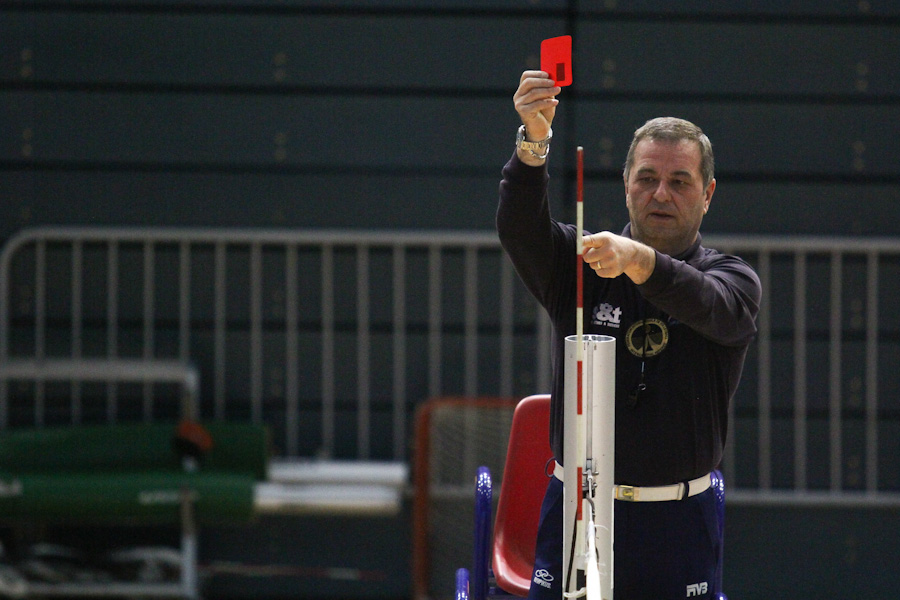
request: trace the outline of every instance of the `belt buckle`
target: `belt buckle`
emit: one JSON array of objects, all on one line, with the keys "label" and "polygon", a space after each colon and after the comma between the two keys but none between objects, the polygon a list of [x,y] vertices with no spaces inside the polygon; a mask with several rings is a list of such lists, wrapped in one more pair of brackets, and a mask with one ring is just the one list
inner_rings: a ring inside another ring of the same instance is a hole
[{"label": "belt buckle", "polygon": [[616,489],[616,499],[624,501],[632,502],[637,501],[637,492],[634,486],[626,485],[619,485]]}]

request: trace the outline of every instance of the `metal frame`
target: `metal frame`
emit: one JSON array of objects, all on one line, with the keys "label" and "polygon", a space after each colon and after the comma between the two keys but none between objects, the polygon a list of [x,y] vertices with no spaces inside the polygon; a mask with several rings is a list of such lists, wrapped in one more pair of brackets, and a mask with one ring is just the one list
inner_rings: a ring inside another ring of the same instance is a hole
[{"label": "metal frame", "polygon": [[[105,247],[110,287],[115,286],[120,250],[130,244],[140,249],[146,269],[161,278],[155,249],[164,246],[177,251],[177,272],[164,274],[179,291],[176,321],[178,344],[173,360],[206,360],[200,371],[212,387],[213,418],[221,418],[232,402],[225,391],[229,380],[226,311],[232,250],[240,249],[249,262],[246,358],[251,420],[265,420],[262,403],[274,371],[279,371],[286,459],[299,457],[300,372],[307,361],[322,366],[315,376],[320,398],[319,457],[406,461],[408,418],[417,395],[519,396],[550,389],[549,353],[533,349],[549,348],[550,324],[520,286],[493,232],[367,231],[81,227],[44,227],[22,231],[8,240],[0,257],[0,364],[17,357],[8,344],[13,308],[9,296],[20,283],[22,265],[12,268],[21,250],[32,248],[35,338],[33,359],[49,359],[43,328],[47,320],[47,250],[64,247],[72,267],[71,321],[76,339],[85,311],[79,300],[86,280],[83,271],[87,247]],[[756,385],[756,473],[750,477],[736,470],[735,434],[729,437],[723,468],[730,487],[729,502],[900,505],[900,492],[885,491],[879,481],[880,367],[885,343],[879,319],[879,295],[892,283],[882,274],[900,258],[900,240],[888,238],[739,236],[705,235],[704,245],[749,258],[763,281],[763,297],[755,352],[756,382],[745,377],[743,386]],[[792,260],[793,294],[793,444],[788,461],[793,463],[793,481],[787,489],[776,476],[775,433],[774,324],[771,287],[776,280],[775,261]],[[865,263],[864,285],[853,291],[864,305],[864,318],[855,335],[864,337],[865,369],[859,376],[865,391],[861,410],[865,439],[860,461],[863,474],[861,489],[846,485],[842,380],[846,377],[843,284],[853,273],[846,267],[848,258]],[[807,291],[811,259],[829,261],[827,398],[814,397],[805,384],[811,372],[806,358],[814,300]],[[214,255],[214,357],[198,356],[191,323],[191,252],[199,247]],[[826,490],[810,481],[808,447],[812,440],[806,413],[815,401],[824,401],[827,420],[829,475]],[[160,286],[145,274],[142,358],[158,356],[152,301]],[[266,337],[265,311],[274,295],[267,278],[274,280],[283,299],[283,346],[273,348]],[[390,402],[390,456],[379,455],[373,442],[384,437],[384,430],[375,431],[374,405]],[[339,457],[338,439],[348,439],[337,407],[351,401],[354,457]],[[109,359],[116,357],[118,306],[109,290]],[[300,339],[311,332],[320,341],[316,357],[310,357]],[[300,277],[313,277],[319,298],[301,295]],[[314,257],[316,273],[297,273],[302,251],[304,260]],[[497,356],[500,363],[487,374],[483,365],[485,351]],[[271,275],[267,256],[275,252],[283,274]],[[351,297],[339,297],[345,278],[356,281]],[[413,358],[415,336],[425,337],[425,351]],[[426,305],[412,306],[407,296],[415,289]],[[73,342],[71,359],[86,358],[83,348]],[[533,352],[528,372],[522,373],[523,352]],[[427,263],[423,280],[411,266]],[[499,300],[486,305],[487,285]],[[499,315],[497,322],[484,323],[487,315]],[[389,374],[380,365],[389,354]],[[378,264],[390,273],[379,276]],[[355,348],[349,357],[342,346]]]},{"label": "metal frame", "polygon": [[[193,366],[173,361],[114,360],[98,359],[74,359],[20,360],[0,362],[0,410],[3,416],[3,425],[6,425],[6,397],[8,381],[24,380],[42,383],[49,381],[90,381],[113,382],[175,383],[182,386],[182,416],[192,418],[198,413],[197,402],[199,387],[199,374]],[[186,491],[182,496],[180,523],[181,531],[181,581],[168,584],[114,582],[106,583],[54,583],[26,582],[25,594],[29,596],[71,596],[112,597],[130,596],[186,598],[192,600],[199,598],[198,553],[198,536],[192,495]]]}]

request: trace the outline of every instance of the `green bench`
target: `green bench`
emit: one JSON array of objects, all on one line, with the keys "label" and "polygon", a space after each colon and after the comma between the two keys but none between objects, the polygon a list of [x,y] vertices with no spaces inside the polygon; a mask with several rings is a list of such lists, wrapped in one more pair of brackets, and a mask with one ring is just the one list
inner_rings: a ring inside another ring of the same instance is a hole
[{"label": "green bench", "polygon": [[[196,526],[206,523],[247,523],[254,515],[255,484],[267,478],[268,444],[266,428],[244,423],[211,422],[202,424],[203,445],[209,445],[205,452],[179,438],[177,424],[167,423],[72,426],[8,430],[0,434],[0,521],[14,526],[26,523],[120,525],[170,524],[182,527],[182,581],[173,585],[115,584],[111,590],[138,596],[197,597]],[[111,595],[109,584],[29,584],[29,596]]]}]

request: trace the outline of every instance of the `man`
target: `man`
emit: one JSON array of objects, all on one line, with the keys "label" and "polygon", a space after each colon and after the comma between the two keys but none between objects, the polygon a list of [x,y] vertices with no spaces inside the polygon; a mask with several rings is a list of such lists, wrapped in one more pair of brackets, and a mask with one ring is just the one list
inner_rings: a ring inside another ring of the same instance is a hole
[{"label": "man", "polygon": [[[697,126],[672,117],[651,120],[636,132],[624,168],[625,198],[630,220],[621,235],[605,232],[586,234],[552,219],[549,209],[547,160],[559,88],[543,71],[525,71],[513,99],[522,122],[515,153],[504,168],[497,217],[498,234],[521,279],[548,312],[553,322],[553,377],[550,444],[558,463],[563,463],[564,338],[575,333],[576,305],[576,238],[583,234],[585,333],[610,335],[616,337],[615,600],[715,598],[722,551],[710,474],[720,463],[726,438],[728,405],[738,384],[747,349],[756,332],[755,321],[760,298],[760,283],[754,271],[742,260],[702,247],[699,230],[716,188],[711,142]],[[562,598],[562,483],[551,477],[542,509],[535,564],[543,584],[531,586],[530,598]]]}]

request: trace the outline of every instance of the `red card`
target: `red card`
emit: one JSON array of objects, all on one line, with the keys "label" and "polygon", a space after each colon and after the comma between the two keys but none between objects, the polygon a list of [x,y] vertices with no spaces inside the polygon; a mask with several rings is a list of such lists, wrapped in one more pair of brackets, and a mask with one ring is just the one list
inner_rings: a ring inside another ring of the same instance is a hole
[{"label": "red card", "polygon": [[544,40],[541,45],[541,70],[549,73],[558,86],[567,86],[573,83],[572,65],[572,39],[571,35],[567,35]]}]

